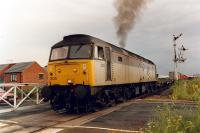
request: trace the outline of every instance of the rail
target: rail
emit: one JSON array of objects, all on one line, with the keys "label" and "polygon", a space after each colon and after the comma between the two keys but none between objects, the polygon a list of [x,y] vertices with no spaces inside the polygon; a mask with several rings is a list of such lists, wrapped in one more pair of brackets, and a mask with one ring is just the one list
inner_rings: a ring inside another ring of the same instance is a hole
[{"label": "rail", "polygon": [[[0,90],[1,88],[0,97],[0,101],[5,103],[12,107],[12,109],[13,111],[20,107],[23,103],[29,99],[30,100],[37,104],[40,104],[43,100],[44,99],[40,98],[40,94],[39,92],[43,85],[35,83],[3,83],[1,84],[0,85]],[[10,98],[12,99],[8,99],[8,97]],[[30,96],[32,95],[33,97]]]}]

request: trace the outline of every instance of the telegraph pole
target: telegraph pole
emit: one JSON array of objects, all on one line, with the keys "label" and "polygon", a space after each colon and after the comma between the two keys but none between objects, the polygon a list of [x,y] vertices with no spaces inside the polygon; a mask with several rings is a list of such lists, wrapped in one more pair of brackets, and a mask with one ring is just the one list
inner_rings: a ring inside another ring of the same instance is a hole
[{"label": "telegraph pole", "polygon": [[187,59],[183,58],[183,52],[189,49],[185,49],[183,45],[182,46],[179,50],[180,50],[180,53],[177,53],[177,47],[176,49],[177,43],[176,44],[177,39],[179,39],[183,34],[182,33],[177,36],[173,35],[173,39],[174,45],[173,43],[174,51],[174,60],[173,58],[174,64],[174,80],[178,80],[178,63],[181,63],[186,62],[184,61]]}]

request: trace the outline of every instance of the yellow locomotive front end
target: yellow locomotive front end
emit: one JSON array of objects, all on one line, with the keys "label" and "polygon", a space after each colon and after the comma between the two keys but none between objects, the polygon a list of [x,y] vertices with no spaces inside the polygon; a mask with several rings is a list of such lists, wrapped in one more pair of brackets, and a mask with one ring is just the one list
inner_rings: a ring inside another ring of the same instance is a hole
[{"label": "yellow locomotive front end", "polygon": [[93,85],[93,71],[92,67],[93,65],[93,61],[91,60],[80,60],[76,59],[78,60],[66,60],[49,62],[48,67],[48,85],[51,86],[58,85],[62,86],[77,85]]},{"label": "yellow locomotive front end", "polygon": [[81,105],[85,105],[88,101],[88,96],[90,96],[91,92],[91,88],[94,84],[94,80],[93,63],[94,65],[93,56],[93,44],[87,41],[75,39],[72,37],[68,37],[70,38],[65,38],[60,42],[54,45],[51,49],[49,61],[48,66],[48,87],[42,90],[42,94],[45,100],[46,101],[50,100],[51,105],[53,110],[59,110],[64,108],[68,111],[69,110],[73,110],[76,106]]},{"label": "yellow locomotive front end", "polygon": [[93,83],[93,72],[92,70],[93,60],[91,60],[92,56],[92,45],[90,44],[76,44],[72,45],[68,44],[68,45],[63,46],[58,45],[58,46],[52,48],[49,62],[48,67],[48,85],[51,86],[58,85],[62,86],[73,85],[92,85]]}]

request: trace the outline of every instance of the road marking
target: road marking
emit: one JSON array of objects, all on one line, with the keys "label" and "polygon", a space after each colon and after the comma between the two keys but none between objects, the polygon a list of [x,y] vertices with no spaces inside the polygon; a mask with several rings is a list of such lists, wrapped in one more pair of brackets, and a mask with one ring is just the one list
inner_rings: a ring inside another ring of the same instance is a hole
[{"label": "road marking", "polygon": [[140,131],[132,130],[127,130],[119,129],[107,128],[97,127],[83,126],[65,126],[65,128],[49,128],[45,130],[43,130],[39,132],[36,133],[57,133],[66,129],[67,128],[76,128],[91,129],[106,130],[109,131],[121,132],[126,133],[140,133]]},{"label": "road marking", "polygon": [[7,120],[0,120],[0,122],[5,123],[13,124],[17,124],[18,122]]},{"label": "road marking", "polygon": [[9,125],[16,124],[18,123],[14,121],[4,120],[0,120],[0,127],[2,128],[8,126]]},{"label": "road marking", "polygon": [[5,123],[0,123],[0,127],[3,127],[9,125]]},{"label": "road marking", "polygon": [[129,130],[117,129],[107,128],[97,127],[83,126],[67,126],[67,128],[79,128],[92,129],[96,129],[103,130],[114,131],[126,133],[139,133],[140,131]]},{"label": "road marking", "polygon": [[7,125],[9,126],[2,127],[0,128],[0,132],[3,133],[11,133],[20,131],[20,133],[22,133],[22,132],[24,129],[25,128],[19,125]]},{"label": "road marking", "polygon": [[0,110],[0,114],[3,113],[11,112],[13,110],[10,108],[8,109],[4,109]]},{"label": "road marking", "polygon": [[30,105],[19,107],[18,110],[13,110],[13,108],[1,109],[0,111],[0,115],[2,113],[6,113],[10,112],[15,111],[15,112],[24,110],[36,108],[37,106],[37,108],[41,108],[41,107],[49,104],[45,103],[44,104],[36,105]]},{"label": "road marking", "polygon": [[65,129],[61,128],[48,128],[48,129],[37,132],[38,133],[56,133],[61,131]]}]

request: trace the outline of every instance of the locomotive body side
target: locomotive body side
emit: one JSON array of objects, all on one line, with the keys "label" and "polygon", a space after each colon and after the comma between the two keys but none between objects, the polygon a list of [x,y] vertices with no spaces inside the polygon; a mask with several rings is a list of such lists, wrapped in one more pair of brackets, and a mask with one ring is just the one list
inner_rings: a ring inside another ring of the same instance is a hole
[{"label": "locomotive body side", "polygon": [[50,100],[51,105],[54,110],[58,110],[64,108],[67,110],[75,109],[75,105],[78,108],[83,105],[86,109],[91,103],[95,103],[97,101],[104,102],[104,104],[108,104],[109,101],[117,100],[121,97],[131,98],[136,95],[151,91],[154,87],[156,80],[156,67],[154,63],[140,56],[101,40],[87,35],[73,35],[64,37],[63,41],[56,44],[52,47],[49,61],[48,66],[48,87],[42,91],[42,95],[46,101]]},{"label": "locomotive body side", "polygon": [[111,51],[111,79],[109,80],[107,80],[107,74],[108,68],[106,60],[108,59],[102,60],[94,60],[94,86],[100,86],[113,85],[128,84],[139,83],[152,82],[156,82],[156,68],[155,64],[143,58],[141,58],[137,55],[132,55],[124,50],[117,49],[119,50],[117,51],[108,45],[104,45],[106,46],[101,48],[109,47]]}]

